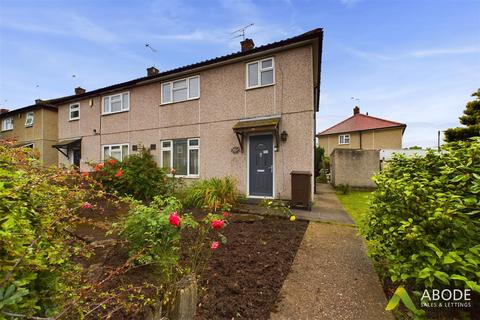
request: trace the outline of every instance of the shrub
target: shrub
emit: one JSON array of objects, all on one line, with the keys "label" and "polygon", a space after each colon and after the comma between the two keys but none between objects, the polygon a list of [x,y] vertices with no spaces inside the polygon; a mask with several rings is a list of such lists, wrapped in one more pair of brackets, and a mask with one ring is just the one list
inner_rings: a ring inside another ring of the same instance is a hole
[{"label": "shrub", "polygon": [[184,203],[187,207],[203,208],[214,212],[228,208],[236,203],[238,196],[237,184],[235,179],[230,177],[218,178],[215,177],[210,179],[197,181],[187,187],[182,191],[182,195]]},{"label": "shrub", "polygon": [[75,211],[84,204],[86,199],[92,199],[101,194],[94,190],[95,185],[91,179],[81,176],[77,171],[65,168],[43,167],[30,148],[13,148],[11,142],[0,141],[0,299],[0,319],[11,313],[19,314],[25,317],[38,316],[42,317],[56,315],[68,299],[73,299],[76,295],[76,289],[80,286],[78,276],[78,266],[72,261],[72,257],[83,253],[83,243],[71,235],[78,218]]},{"label": "shrub", "polygon": [[319,172],[318,176],[316,178],[316,182],[319,183],[328,183],[328,179],[326,169],[320,169]]},{"label": "shrub", "polygon": [[282,200],[274,199],[263,199],[260,203],[260,205],[264,207],[269,211],[274,214],[275,214],[289,218],[293,216],[293,213],[288,202]]},{"label": "shrub", "polygon": [[[157,195],[149,205],[145,205],[138,201],[130,199],[131,208],[127,217],[124,222],[120,224],[120,235],[127,239],[130,247],[130,255],[139,265],[149,264],[154,265],[159,275],[159,291],[163,304],[170,303],[175,293],[175,284],[185,275],[199,276],[205,266],[213,250],[217,249],[219,245],[218,241],[211,242],[216,233],[222,243],[226,243],[226,238],[219,232],[225,224],[228,212],[224,216],[209,214],[203,219],[196,221],[191,214],[182,214],[182,203],[174,197],[161,198]],[[196,235],[195,240],[188,247],[188,261],[183,265],[179,265],[182,233],[188,229]],[[212,234],[213,229],[217,231]]]},{"label": "shrub", "polygon": [[92,165],[96,172],[94,176],[98,180],[111,192],[117,192],[121,195],[129,195],[139,200],[144,200],[148,201],[152,200],[154,196],[166,194],[168,189],[168,179],[164,169],[158,167],[157,164],[148,150],[141,147],[138,153],[129,156],[122,162],[115,159],[109,159],[104,162]]},{"label": "shrub", "polygon": [[478,217],[480,210],[480,139],[469,142],[459,142],[448,145],[443,153],[437,154],[431,151],[424,157],[407,158],[397,154],[384,170],[373,178],[378,187],[374,193],[370,212],[362,232],[369,242],[370,254],[381,277],[390,279],[394,285],[404,284],[411,287],[430,288],[440,289],[451,286],[469,288],[480,294],[480,276],[478,272],[480,263],[480,246],[479,242],[480,224]]}]

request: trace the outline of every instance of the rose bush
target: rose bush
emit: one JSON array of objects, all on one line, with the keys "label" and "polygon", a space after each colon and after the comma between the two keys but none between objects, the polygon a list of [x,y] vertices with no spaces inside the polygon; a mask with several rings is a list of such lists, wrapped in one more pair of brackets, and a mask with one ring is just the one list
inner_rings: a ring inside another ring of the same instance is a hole
[{"label": "rose bush", "polygon": [[117,193],[121,195],[128,195],[143,201],[151,201],[155,195],[164,195],[168,193],[170,188],[170,180],[166,175],[165,169],[159,168],[148,150],[144,148],[140,148],[138,152],[127,157],[122,162],[112,158],[100,163],[92,163],[94,177],[105,186],[108,191]]},{"label": "rose bush", "polygon": [[[219,247],[219,241],[211,241],[218,238],[222,243],[226,243],[226,238],[217,231],[226,225],[225,220],[221,220],[221,215],[209,214],[197,221],[191,214],[181,213],[183,209],[182,203],[174,197],[164,197],[156,196],[147,206],[139,201],[129,198],[130,210],[124,221],[115,226],[120,230],[119,234],[128,241],[130,249],[130,256],[135,257],[135,263],[144,265],[148,264],[153,265],[158,272],[162,290],[159,293],[164,305],[168,305],[174,293],[175,284],[185,275],[193,275],[198,277],[207,263],[212,251]],[[194,239],[186,248],[188,259],[180,265],[181,241],[183,232],[190,232],[194,235]]]}]

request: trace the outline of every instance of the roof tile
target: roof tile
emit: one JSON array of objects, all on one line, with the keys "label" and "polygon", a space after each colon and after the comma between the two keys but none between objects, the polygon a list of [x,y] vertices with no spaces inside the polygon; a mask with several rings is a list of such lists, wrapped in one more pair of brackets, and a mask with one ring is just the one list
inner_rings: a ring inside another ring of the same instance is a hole
[{"label": "roof tile", "polygon": [[363,131],[368,130],[385,128],[402,127],[406,127],[406,124],[401,123],[383,119],[362,114],[359,113],[354,115],[339,123],[317,134],[318,136],[325,135],[343,133],[358,131]]}]

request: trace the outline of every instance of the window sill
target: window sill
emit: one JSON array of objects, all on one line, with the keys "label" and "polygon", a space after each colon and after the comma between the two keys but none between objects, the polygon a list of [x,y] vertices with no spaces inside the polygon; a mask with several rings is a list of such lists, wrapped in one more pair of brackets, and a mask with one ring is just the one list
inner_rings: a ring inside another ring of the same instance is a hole
[{"label": "window sill", "polygon": [[340,143],[337,145],[350,145],[350,143]]},{"label": "window sill", "polygon": [[192,98],[185,100],[173,102],[160,103],[159,107],[160,106],[163,106],[175,104],[182,103],[190,101],[198,100],[201,98],[199,97],[195,97],[197,98]]},{"label": "window sill", "polygon": [[1,132],[6,132],[13,131],[13,129],[4,129],[6,130],[1,130]]},{"label": "window sill", "polygon": [[247,91],[256,89],[270,87],[270,86],[274,86],[275,84],[276,83],[271,83],[273,84],[262,85],[251,87],[247,87],[245,90]]},{"label": "window sill", "polygon": [[[189,179],[198,179],[201,177],[198,175],[175,175],[175,177]],[[173,175],[171,174],[167,174],[168,177],[173,177]]]},{"label": "window sill", "polygon": [[32,125],[26,125],[25,128],[32,128],[34,126]]},{"label": "window sill", "polygon": [[124,110],[113,112],[103,113],[100,115],[105,116],[116,114],[127,112],[128,112],[131,110],[129,109],[125,110]]},{"label": "window sill", "polygon": [[80,118],[76,118],[72,119],[69,119],[69,122],[71,122],[80,120]]}]

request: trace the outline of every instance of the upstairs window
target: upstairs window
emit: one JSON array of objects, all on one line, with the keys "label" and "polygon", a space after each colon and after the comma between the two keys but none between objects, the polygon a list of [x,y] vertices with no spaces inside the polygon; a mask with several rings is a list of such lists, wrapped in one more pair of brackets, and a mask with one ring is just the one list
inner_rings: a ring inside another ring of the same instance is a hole
[{"label": "upstairs window", "polygon": [[194,76],[188,78],[162,83],[162,87],[161,94],[162,95],[161,102],[162,104],[166,104],[176,102],[184,101],[199,98],[200,94],[200,87],[199,89],[200,81],[200,76]]},{"label": "upstairs window", "polygon": [[341,145],[350,144],[350,134],[342,134],[338,136],[338,144]]},{"label": "upstairs window", "polygon": [[199,176],[199,156],[200,140],[197,138],[192,138],[190,139],[184,139],[168,140],[162,141],[162,155],[161,159],[163,167],[169,170],[173,168],[178,176],[197,177]]},{"label": "upstairs window", "polygon": [[116,160],[123,161],[129,153],[129,144],[117,144],[115,145],[104,145],[103,148],[103,160],[105,160],[111,158],[118,159]]},{"label": "upstairs window", "polygon": [[28,112],[26,116],[25,127],[29,127],[33,126],[34,118],[34,112]]},{"label": "upstairs window", "polygon": [[69,107],[69,121],[76,120],[80,119],[80,104],[78,103],[74,103],[76,104],[71,104]]},{"label": "upstairs window", "polygon": [[130,110],[129,109],[130,103],[130,96],[129,92],[126,92],[122,93],[103,97],[102,102],[103,106],[103,110],[102,114],[108,114],[121,112]]},{"label": "upstairs window", "polygon": [[13,117],[9,117],[2,120],[2,131],[14,130],[13,129]]},{"label": "upstairs window", "polygon": [[274,84],[274,58],[269,58],[253,62],[247,64],[247,89],[270,85]]}]

